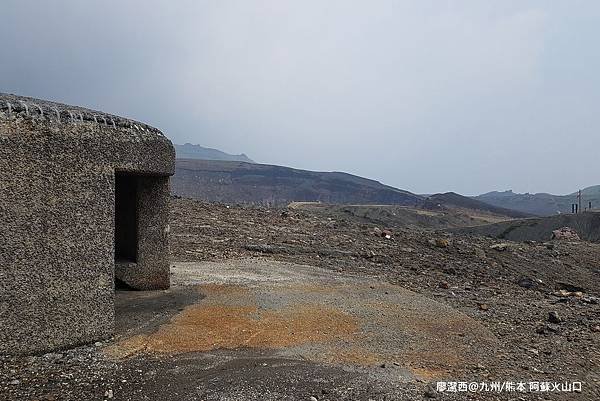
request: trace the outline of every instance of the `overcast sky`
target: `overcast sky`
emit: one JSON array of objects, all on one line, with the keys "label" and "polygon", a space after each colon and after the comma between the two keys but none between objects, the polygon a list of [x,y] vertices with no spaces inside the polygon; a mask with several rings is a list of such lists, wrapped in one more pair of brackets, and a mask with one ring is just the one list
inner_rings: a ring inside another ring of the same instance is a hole
[{"label": "overcast sky", "polygon": [[229,1],[74,0],[66,1],[0,0],[0,91],[42,98],[89,107],[144,121],[163,130],[176,143],[192,142],[234,153],[245,153],[258,162],[316,170],[350,172],[418,193],[453,191],[470,194],[509,189],[521,192],[569,193],[586,185],[600,184],[600,1],[517,1],[251,0]]}]

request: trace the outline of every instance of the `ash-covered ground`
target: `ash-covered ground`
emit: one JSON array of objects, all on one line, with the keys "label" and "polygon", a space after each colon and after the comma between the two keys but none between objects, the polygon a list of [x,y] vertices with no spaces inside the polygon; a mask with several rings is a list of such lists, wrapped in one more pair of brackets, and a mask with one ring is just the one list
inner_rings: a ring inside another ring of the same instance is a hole
[{"label": "ash-covered ground", "polygon": [[[191,400],[288,399],[292,400],[545,399],[600,400],[600,244],[558,241],[518,243],[459,235],[337,213],[330,215],[299,210],[248,208],[174,199],[172,209],[171,238],[173,285],[169,292],[117,292],[117,327],[114,339],[70,350],[28,357],[1,357],[0,400],[85,400],[106,399],[131,400]],[[438,381],[497,382],[582,382],[582,392],[435,392]]]}]

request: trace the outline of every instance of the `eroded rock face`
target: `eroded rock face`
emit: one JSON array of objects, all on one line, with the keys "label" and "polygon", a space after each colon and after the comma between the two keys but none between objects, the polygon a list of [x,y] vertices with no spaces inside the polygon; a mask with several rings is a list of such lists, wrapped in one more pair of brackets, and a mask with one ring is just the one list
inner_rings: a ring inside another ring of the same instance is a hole
[{"label": "eroded rock face", "polygon": [[569,227],[563,227],[561,228],[553,231],[552,234],[552,239],[555,240],[564,240],[579,241],[581,240],[577,232],[573,229]]},{"label": "eroded rock face", "polygon": [[130,243],[133,262],[118,271],[117,276],[129,286],[140,289],[168,288],[169,284],[168,241],[169,176],[174,173],[174,152],[172,144],[159,130],[137,122],[82,108],[0,93],[0,227],[0,315],[0,353],[18,353],[41,352],[94,341],[110,336],[114,325],[115,229],[115,183],[119,174],[131,176],[134,198],[131,202],[135,237]]}]

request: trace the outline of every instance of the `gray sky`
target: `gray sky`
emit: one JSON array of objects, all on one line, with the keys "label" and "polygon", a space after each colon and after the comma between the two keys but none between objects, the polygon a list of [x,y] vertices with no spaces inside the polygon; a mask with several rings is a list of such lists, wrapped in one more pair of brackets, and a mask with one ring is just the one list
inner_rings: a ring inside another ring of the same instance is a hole
[{"label": "gray sky", "polygon": [[469,194],[508,189],[523,192],[571,193],[579,187],[600,183],[600,1],[495,1],[273,0],[269,1],[81,0],[59,1],[3,0],[0,9],[0,91],[44,98],[84,106],[138,119],[161,128],[175,143],[192,142],[234,153],[245,152],[256,161],[307,169],[347,171],[418,193],[453,191]]}]

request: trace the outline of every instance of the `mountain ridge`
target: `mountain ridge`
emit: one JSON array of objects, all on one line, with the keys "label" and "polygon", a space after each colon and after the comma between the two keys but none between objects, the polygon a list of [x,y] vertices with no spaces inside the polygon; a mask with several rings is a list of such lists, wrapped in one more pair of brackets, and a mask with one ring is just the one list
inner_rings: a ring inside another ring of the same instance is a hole
[{"label": "mountain ridge", "polygon": [[251,163],[256,163],[245,154],[243,153],[238,155],[230,154],[217,149],[205,147],[188,143],[182,145],[178,144],[174,144],[177,159],[189,159],[212,160],[233,161],[237,161]]},{"label": "mountain ridge", "polygon": [[[495,206],[540,216],[547,216],[566,213],[571,213],[572,209],[570,205],[578,203],[577,195],[579,191],[566,195],[555,195],[547,193],[517,193],[510,190],[505,191],[493,191],[473,197],[472,198]],[[582,189],[582,207],[585,211],[589,206],[590,201],[592,204],[592,208],[597,208],[600,204],[600,185],[594,185]]]},{"label": "mountain ridge", "polygon": [[422,204],[425,200],[416,194],[386,185],[374,180],[342,172],[320,172],[296,169],[281,166],[233,161],[223,161],[192,159],[176,159],[176,173],[172,180],[173,194],[181,196],[226,203],[242,203],[276,205],[286,205],[293,201],[336,203],[365,203],[369,204],[384,203],[414,206]]}]

